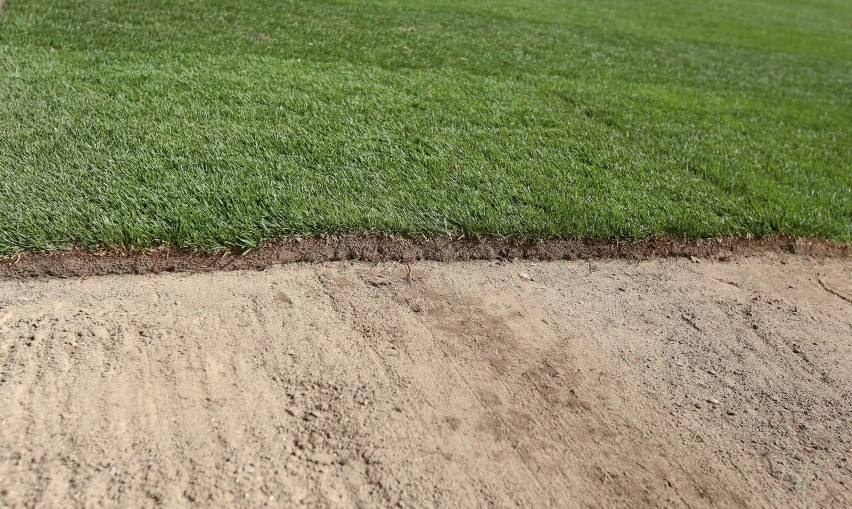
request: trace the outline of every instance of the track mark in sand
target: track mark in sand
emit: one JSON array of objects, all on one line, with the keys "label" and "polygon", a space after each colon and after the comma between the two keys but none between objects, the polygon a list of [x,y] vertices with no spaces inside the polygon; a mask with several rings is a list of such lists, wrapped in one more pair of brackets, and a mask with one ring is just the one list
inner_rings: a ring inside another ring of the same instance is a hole
[{"label": "track mark in sand", "polygon": [[685,322],[698,332],[702,332],[702,328],[696,323],[696,316],[690,313],[683,312],[680,316],[683,321]]},{"label": "track mark in sand", "polygon": [[823,280],[823,276],[821,274],[817,279],[817,280],[822,288],[829,293],[841,299],[850,304],[852,304],[852,298],[846,296],[834,289],[827,285]]},{"label": "track mark in sand", "polygon": [[743,290],[743,288],[740,283],[712,276],[710,276],[711,278],[712,279],[718,282],[735,288],[739,290]]}]

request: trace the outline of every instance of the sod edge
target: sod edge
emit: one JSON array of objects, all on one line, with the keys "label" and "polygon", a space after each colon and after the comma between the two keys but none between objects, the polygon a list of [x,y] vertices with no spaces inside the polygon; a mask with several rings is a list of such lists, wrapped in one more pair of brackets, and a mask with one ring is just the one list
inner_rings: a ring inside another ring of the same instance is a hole
[{"label": "sod edge", "polygon": [[689,239],[659,236],[633,241],[583,238],[553,239],[534,241],[511,239],[394,236],[365,233],[319,236],[284,240],[247,250],[225,249],[212,253],[163,246],[146,249],[91,249],[73,248],[64,250],[24,252],[0,258],[0,278],[69,277],[170,272],[202,272],[222,270],[259,270],[276,265],[298,262],[325,262],[357,260],[367,262],[404,262],[427,261],[450,262],[481,260],[530,260],[543,261],[593,259],[620,259],[643,260],[659,258],[683,257],[728,261],[736,257],[776,254],[808,256],[816,258],[852,258],[852,244],[818,238],[806,238],[778,235],[758,237],[738,236],[703,239]]}]

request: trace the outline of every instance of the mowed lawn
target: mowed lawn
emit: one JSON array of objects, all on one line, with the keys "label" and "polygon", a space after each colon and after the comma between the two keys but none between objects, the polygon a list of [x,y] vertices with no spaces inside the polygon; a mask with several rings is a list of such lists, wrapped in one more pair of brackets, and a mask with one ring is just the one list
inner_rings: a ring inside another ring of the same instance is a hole
[{"label": "mowed lawn", "polygon": [[250,247],[266,241],[309,234],[358,231],[533,238],[582,236],[632,239],[661,234],[691,237],[781,233],[852,241],[852,2],[845,0],[556,0],[284,1],[262,0],[6,0],[0,19],[0,253],[74,246],[143,246],[164,244],[208,250],[223,246]]}]

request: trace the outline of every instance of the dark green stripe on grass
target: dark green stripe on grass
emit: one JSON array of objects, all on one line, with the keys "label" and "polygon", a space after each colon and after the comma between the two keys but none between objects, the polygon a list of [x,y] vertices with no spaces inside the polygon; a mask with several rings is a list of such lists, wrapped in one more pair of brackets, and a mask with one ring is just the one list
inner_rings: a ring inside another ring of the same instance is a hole
[{"label": "dark green stripe on grass", "polygon": [[452,1],[396,2],[166,1],[12,1],[0,15],[0,253],[77,245],[144,246],[163,243],[199,249],[247,245],[289,236],[358,230],[422,234],[453,233],[493,236],[639,238],[658,233],[689,237],[776,233],[852,240],[852,24],[852,4],[844,1],[721,1],[699,8],[692,1]]}]

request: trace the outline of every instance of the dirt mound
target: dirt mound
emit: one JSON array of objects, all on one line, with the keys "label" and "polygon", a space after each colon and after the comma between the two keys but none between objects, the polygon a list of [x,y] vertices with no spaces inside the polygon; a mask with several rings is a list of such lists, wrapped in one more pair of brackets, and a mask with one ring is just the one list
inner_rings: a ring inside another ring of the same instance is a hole
[{"label": "dirt mound", "polygon": [[677,259],[631,263],[622,261],[417,263],[412,265],[351,263],[295,264],[254,271],[52,280],[0,280],[0,503],[12,507],[143,506],[516,506],[672,506],[852,506],[852,306],[852,264],[847,259],[819,262],[801,257],[761,257],[726,263]]}]

